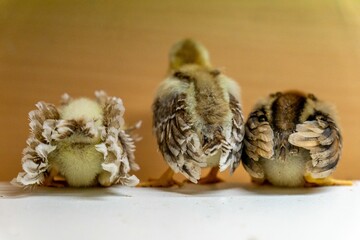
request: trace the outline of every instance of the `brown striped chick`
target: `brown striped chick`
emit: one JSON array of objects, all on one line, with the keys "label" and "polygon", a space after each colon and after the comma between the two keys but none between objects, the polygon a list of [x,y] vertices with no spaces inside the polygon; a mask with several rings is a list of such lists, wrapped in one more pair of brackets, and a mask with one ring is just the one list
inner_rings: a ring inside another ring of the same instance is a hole
[{"label": "brown striped chick", "polygon": [[251,113],[245,125],[245,130],[244,149],[242,159],[243,164],[246,170],[250,175],[253,181],[261,184],[267,182],[273,185],[288,187],[295,187],[321,185],[351,185],[351,181],[347,181],[337,180],[329,177],[336,167],[341,156],[342,144],[342,139],[340,130],[336,122],[334,113],[331,107],[326,103],[317,99],[314,95],[294,91],[286,92],[273,94],[267,98],[259,102]]},{"label": "brown striped chick", "polygon": [[130,170],[135,170],[139,168],[134,159],[134,140],[129,134],[129,129],[125,128],[123,116],[124,108],[121,99],[114,97],[108,97],[103,91],[96,92],[96,100],[84,98],[72,99],[66,93],[62,99],[62,104],[59,108],[52,104],[40,102],[35,105],[39,109],[29,112],[31,133],[27,141],[28,146],[24,149],[22,163],[23,170],[13,182],[23,186],[69,186],[73,187],[106,186],[117,184],[135,186],[139,180],[133,175],[128,174]]},{"label": "brown striped chick", "polygon": [[[223,171],[229,167],[232,173],[240,163],[244,130],[244,124],[240,102],[240,95],[237,83],[210,66],[207,50],[199,43],[189,39],[185,39],[175,44],[170,51],[170,70],[169,75],[162,83],[158,89],[153,106],[153,127],[160,151],[170,167],[160,178],[142,183],[138,186],[168,187],[178,183],[174,181],[173,174],[179,172],[193,183],[215,183],[221,180],[217,176],[218,170]],[[200,180],[201,168],[211,167],[210,173],[204,178]]]}]

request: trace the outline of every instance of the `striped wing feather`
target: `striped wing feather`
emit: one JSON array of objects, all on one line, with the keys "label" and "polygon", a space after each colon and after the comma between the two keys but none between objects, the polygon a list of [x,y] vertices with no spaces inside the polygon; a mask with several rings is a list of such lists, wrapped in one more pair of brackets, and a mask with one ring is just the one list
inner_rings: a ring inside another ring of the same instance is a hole
[{"label": "striped wing feather", "polygon": [[30,135],[26,141],[27,147],[23,150],[22,167],[24,171],[19,173],[16,179],[13,180],[13,183],[23,185],[21,186],[34,185],[41,185],[44,181],[47,170],[49,166],[47,157],[50,152],[54,151],[56,147],[51,144],[44,133],[44,129],[43,126],[46,121],[59,119],[59,113],[54,105],[43,102],[38,102],[36,105],[37,109],[30,112],[29,115],[30,123],[29,123],[31,131]]},{"label": "striped wing feather", "polygon": [[293,145],[304,148],[310,151],[310,155],[312,159],[311,164],[308,168],[313,177],[320,178],[326,177],[334,170],[341,155],[342,144],[342,140],[339,128],[336,125],[333,119],[321,114],[315,117],[315,120],[305,122],[296,126],[296,132],[289,136],[289,142]]},{"label": "striped wing feather", "polygon": [[206,167],[206,163],[204,158],[201,144],[198,136],[195,131],[188,112],[187,113],[186,93],[174,93],[156,99],[153,105],[153,118],[154,129],[157,139],[160,151],[168,164],[175,172],[180,172],[191,181],[195,183],[200,177],[201,171],[201,167]]},{"label": "striped wing feather", "polygon": [[222,171],[226,169],[230,164],[230,172],[233,173],[240,163],[243,147],[243,143],[245,131],[244,126],[244,118],[242,114],[242,110],[239,102],[234,96],[230,95],[229,106],[233,116],[231,122],[231,129],[230,138],[226,141],[227,145],[223,143],[224,146],[230,146],[230,148],[224,147],[223,146],[222,151],[223,155],[227,150],[228,152],[225,158],[221,157],[220,162],[220,170]]},{"label": "striped wing feather", "polygon": [[274,154],[274,134],[272,129],[269,123],[266,119],[265,114],[262,110],[257,110],[252,112],[245,126],[245,137],[244,141],[245,145],[245,151],[249,158],[255,161],[257,161],[261,158],[271,159]]},{"label": "striped wing feather", "polygon": [[134,140],[130,134],[126,132],[125,123],[123,116],[125,111],[122,100],[116,97],[108,97],[104,91],[95,92],[98,102],[103,107],[103,115],[104,127],[101,135],[102,143],[97,145],[96,144],[96,149],[104,154],[104,161],[102,164],[102,168],[110,173],[110,184],[119,184],[130,186],[136,186],[139,182],[138,178],[134,175],[128,174],[132,170],[138,170],[139,167],[135,161],[135,155],[134,157],[135,147]]}]

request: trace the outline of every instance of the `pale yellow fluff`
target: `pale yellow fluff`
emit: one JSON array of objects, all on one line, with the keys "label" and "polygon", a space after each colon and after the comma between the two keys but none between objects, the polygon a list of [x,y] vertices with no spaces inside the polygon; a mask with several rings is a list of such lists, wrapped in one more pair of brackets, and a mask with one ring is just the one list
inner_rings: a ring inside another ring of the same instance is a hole
[{"label": "pale yellow fluff", "polygon": [[289,156],[285,161],[280,159],[261,159],[262,165],[264,169],[265,174],[266,174],[265,178],[271,183],[276,186],[291,187],[303,186],[305,183],[304,178],[304,174],[307,161],[311,160],[309,153],[305,149],[301,149],[298,155]]},{"label": "pale yellow fluff", "polygon": [[98,176],[103,170],[101,166],[104,157],[102,153],[98,152],[95,148],[95,144],[73,144],[71,138],[58,144],[57,149],[49,154],[48,158],[50,167],[52,168],[54,167],[58,170],[60,174],[66,178],[67,182],[70,186],[78,187],[82,187],[91,186],[95,184]]},{"label": "pale yellow fluff", "polygon": [[[104,171],[101,166],[104,159],[104,155],[96,150],[95,145],[100,143],[100,137],[90,138],[81,134],[76,134],[76,133],[71,136],[58,143],[56,150],[50,153],[48,157],[50,168],[56,168],[61,175],[65,177],[69,185],[74,187],[83,186],[90,186],[96,184],[97,176]],[[62,108],[60,114],[62,119],[68,119],[66,120],[77,119],[75,120],[83,119],[86,121],[96,120],[95,125],[102,125],[103,112],[101,106],[95,101],[85,98],[81,98],[73,101]]]},{"label": "pale yellow fluff", "polygon": [[103,111],[100,105],[95,101],[90,99],[84,98],[80,98],[75,100],[74,100],[67,105],[62,108],[60,113],[61,119],[69,120],[72,119],[83,119],[87,121],[92,120],[96,120],[96,125],[102,125]]}]

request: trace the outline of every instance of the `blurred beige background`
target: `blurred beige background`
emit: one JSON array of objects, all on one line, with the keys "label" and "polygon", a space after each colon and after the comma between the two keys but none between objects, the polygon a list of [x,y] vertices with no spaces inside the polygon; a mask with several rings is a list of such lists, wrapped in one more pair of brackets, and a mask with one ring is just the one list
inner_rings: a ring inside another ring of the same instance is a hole
[{"label": "blurred beige background", "polygon": [[[0,0],[0,124],[1,128],[0,149],[0,181],[9,180],[21,170],[20,159],[28,133],[27,115],[37,101],[42,100],[56,104],[64,91],[73,96],[92,96],[95,90],[102,89],[123,99],[126,109],[126,119],[130,124],[143,119],[143,125],[140,132],[144,139],[137,144],[137,160],[142,168],[137,174],[142,179],[157,176],[167,167],[159,153],[151,129],[151,105],[157,86],[164,77],[167,69],[167,56],[169,47],[176,41],[185,37],[193,37],[208,46],[214,64],[238,81],[242,85],[244,106],[246,115],[258,98],[278,90],[299,89],[314,93],[320,98],[336,103],[340,115],[344,138],[344,153],[335,176],[354,179],[360,178],[360,152],[358,148],[360,141],[360,96],[360,2],[345,0],[270,1],[266,0],[248,1],[227,0],[221,1],[197,1],[193,0],[171,1],[101,1],[70,1]],[[247,175],[240,167],[231,179],[226,172],[221,175],[225,178],[233,180],[248,180]]]}]

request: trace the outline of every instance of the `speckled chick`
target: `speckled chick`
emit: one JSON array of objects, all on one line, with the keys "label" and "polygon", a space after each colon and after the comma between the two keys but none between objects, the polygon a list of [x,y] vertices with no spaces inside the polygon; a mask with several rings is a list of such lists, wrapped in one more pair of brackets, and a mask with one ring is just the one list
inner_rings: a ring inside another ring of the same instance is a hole
[{"label": "speckled chick", "polygon": [[172,178],[174,172],[179,172],[192,182],[197,184],[201,176],[201,168],[212,167],[208,177],[201,179],[199,183],[213,183],[220,180],[216,177],[218,170],[223,171],[229,167],[231,171],[235,170],[240,162],[244,130],[239,87],[236,82],[223,74],[218,70],[211,67],[207,50],[199,43],[190,39],[185,39],[175,44],[170,51],[170,70],[168,76],[159,87],[153,105],[153,126],[159,149],[170,168],[161,178],[156,181],[140,184],[144,186],[171,186],[174,182]]},{"label": "speckled chick", "polygon": [[267,182],[276,186],[293,187],[320,185],[351,184],[350,181],[335,180],[329,177],[336,167],[341,156],[342,146],[342,139],[340,130],[337,123],[335,114],[331,105],[319,100],[313,94],[306,94],[296,91],[289,91],[285,92],[278,92],[259,102],[251,113],[245,125],[245,130],[244,149],[242,158],[242,162],[246,170],[251,176],[253,181],[259,183],[263,183]]},{"label": "speckled chick", "polygon": [[108,97],[104,92],[98,91],[96,100],[85,98],[72,99],[69,95],[65,94],[62,99],[62,105],[58,108],[51,104],[40,102],[36,105],[38,109],[29,113],[31,133],[27,142],[28,146],[24,150],[24,155],[22,162],[24,172],[20,173],[15,181],[21,185],[26,186],[39,185],[54,186],[88,187],[97,185],[108,186],[115,184],[136,185],[139,180],[133,175],[129,175],[129,170],[135,170],[139,168],[134,159],[134,140],[129,134],[129,129],[125,129],[123,116],[124,108],[121,99],[114,97]]}]

